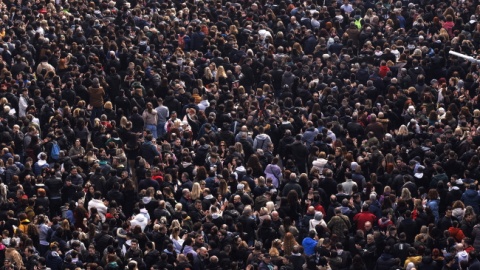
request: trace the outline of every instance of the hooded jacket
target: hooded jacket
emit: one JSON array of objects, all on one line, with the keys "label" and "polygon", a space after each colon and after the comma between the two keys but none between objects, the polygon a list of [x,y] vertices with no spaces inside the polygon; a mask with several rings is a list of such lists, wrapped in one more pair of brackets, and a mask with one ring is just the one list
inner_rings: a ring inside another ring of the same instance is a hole
[{"label": "hooded jacket", "polygon": [[103,107],[104,103],[103,96],[104,98],[105,92],[103,88],[104,87],[99,87],[95,88],[92,86],[93,87],[89,87],[88,90],[90,97],[90,104],[95,108],[99,108]]},{"label": "hooded jacket", "polygon": [[464,202],[465,206],[471,206],[474,210],[476,214],[478,214],[480,209],[479,208],[480,200],[480,196],[476,190],[472,189],[467,189],[463,194],[461,198],[462,201]]},{"label": "hooded jacket", "polygon": [[93,199],[88,202],[88,209],[90,212],[93,207],[94,207],[97,209],[100,216],[102,220],[102,222],[105,222],[105,216],[107,212],[107,208],[104,204],[102,200],[97,199]]},{"label": "hooded jacket", "polygon": [[45,257],[46,261],[46,266],[52,270],[60,270],[62,269],[63,261],[59,254],[55,251],[49,251]]},{"label": "hooded jacket", "polygon": [[141,227],[141,228],[143,232],[148,223],[148,220],[143,213],[139,213],[130,221],[132,228],[133,228],[138,225]]},{"label": "hooded jacket", "polygon": [[380,257],[378,258],[377,263],[377,270],[390,270],[395,264],[396,266],[396,261],[394,257],[391,254],[387,253],[382,253]]},{"label": "hooded jacket", "polygon": [[288,71],[287,71],[283,74],[282,79],[282,87],[286,85],[288,85],[288,89],[289,87],[290,89],[294,82],[295,76],[292,72]]},{"label": "hooded jacket", "polygon": [[317,242],[315,239],[308,237],[307,237],[302,241],[302,245],[304,248],[305,255],[309,256],[314,254],[315,252],[315,248],[317,244]]},{"label": "hooded jacket", "polygon": [[465,238],[465,236],[463,232],[460,228],[452,227],[451,226],[448,230],[448,231],[450,234],[450,236],[454,238],[457,242],[461,242],[461,240]]},{"label": "hooded jacket", "polygon": [[10,261],[14,262],[16,267],[18,267],[18,269],[21,269],[23,266],[23,262],[22,257],[18,251],[14,247],[10,247],[5,249],[5,259],[9,259]]},{"label": "hooded jacket", "polygon": [[468,261],[469,260],[469,256],[467,252],[465,251],[461,251],[459,252],[455,255],[455,256],[458,261],[459,265],[460,263],[460,262],[464,261]]},{"label": "hooded jacket", "polygon": [[325,167],[326,163],[327,165],[328,160],[323,158],[319,158],[315,160],[312,163],[313,167],[317,168],[320,172],[322,172],[324,167]]},{"label": "hooded jacket", "polygon": [[314,217],[314,219],[311,219],[309,223],[309,231],[314,230],[317,225],[320,225],[324,227],[325,228],[327,228],[327,224],[326,223],[323,219],[323,213],[319,212],[317,212]]},{"label": "hooded jacket", "polygon": [[256,136],[253,144],[253,148],[256,150],[257,149],[262,149],[263,151],[267,151],[268,149],[268,144],[272,142],[270,136],[266,134],[263,133]]},{"label": "hooded jacket", "polygon": [[407,257],[407,259],[405,261],[405,268],[407,267],[408,263],[412,262],[415,266],[415,267],[419,267],[418,266],[420,263],[422,259],[422,256],[418,255],[416,256],[411,256]]},{"label": "hooded jacket", "polygon": [[30,220],[29,219],[25,219],[20,221],[20,224],[18,228],[20,230],[24,233],[27,233],[27,228],[30,223]]},{"label": "hooded jacket", "polygon": [[431,256],[424,256],[422,259],[421,263],[419,264],[418,269],[427,270],[433,270],[438,269],[437,264],[437,262],[433,260]]}]

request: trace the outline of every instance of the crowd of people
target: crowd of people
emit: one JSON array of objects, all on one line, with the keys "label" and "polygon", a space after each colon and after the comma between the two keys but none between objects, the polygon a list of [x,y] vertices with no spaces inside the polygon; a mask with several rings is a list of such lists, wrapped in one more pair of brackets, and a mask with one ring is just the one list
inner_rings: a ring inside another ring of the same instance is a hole
[{"label": "crowd of people", "polygon": [[[421,270],[480,270],[480,120],[478,50],[480,46],[480,8],[476,0],[352,1],[272,0],[252,1],[192,0],[185,1],[91,0],[11,0],[0,2],[0,254],[1,270],[151,269],[200,270],[242,269]],[[474,60],[449,55],[450,51],[460,53]]]}]

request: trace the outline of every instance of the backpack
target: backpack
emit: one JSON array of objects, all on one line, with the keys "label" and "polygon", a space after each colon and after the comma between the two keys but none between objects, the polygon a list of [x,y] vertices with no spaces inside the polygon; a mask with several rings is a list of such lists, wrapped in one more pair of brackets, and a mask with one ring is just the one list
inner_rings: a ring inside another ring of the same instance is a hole
[{"label": "backpack", "polygon": [[53,144],[51,149],[50,156],[52,159],[57,160],[59,159],[60,149],[60,148],[57,142],[55,141],[53,141]]},{"label": "backpack", "polygon": [[362,27],[362,21],[361,23],[362,18],[360,17],[356,19],[355,18],[354,22],[358,29],[361,29]]},{"label": "backpack", "polygon": [[31,160],[35,160],[36,158],[35,154],[34,149],[33,149],[29,147],[29,148],[26,149],[25,154],[26,152],[26,157],[29,157],[33,159]]},{"label": "backpack", "polygon": [[181,36],[182,35],[178,35],[178,47],[182,49],[186,48],[185,47],[185,35]]}]

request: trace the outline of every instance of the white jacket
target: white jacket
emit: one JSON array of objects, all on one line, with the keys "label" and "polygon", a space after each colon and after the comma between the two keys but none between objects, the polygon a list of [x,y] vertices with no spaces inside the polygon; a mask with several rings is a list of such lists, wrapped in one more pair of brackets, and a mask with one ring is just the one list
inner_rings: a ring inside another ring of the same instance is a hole
[{"label": "white jacket", "polygon": [[102,220],[102,222],[105,222],[105,216],[107,212],[107,208],[104,204],[102,200],[96,199],[91,199],[88,204],[88,209],[91,215],[91,208],[95,207],[97,210]]},{"label": "white jacket", "polygon": [[328,160],[323,158],[319,158],[317,159],[312,162],[312,166],[318,169],[321,174],[322,172],[324,167],[328,162]]},{"label": "white jacket", "polygon": [[136,227],[138,224],[141,228],[143,232],[148,223],[148,219],[143,215],[145,214],[139,213],[130,221],[131,227],[132,228]]}]

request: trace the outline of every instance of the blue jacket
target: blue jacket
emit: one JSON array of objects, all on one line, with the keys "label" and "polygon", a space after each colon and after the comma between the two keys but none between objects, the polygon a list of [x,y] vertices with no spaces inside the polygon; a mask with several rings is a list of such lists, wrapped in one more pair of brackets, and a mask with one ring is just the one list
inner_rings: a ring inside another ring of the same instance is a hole
[{"label": "blue jacket", "polygon": [[45,255],[46,262],[46,266],[52,270],[62,270],[63,260],[60,256],[56,251],[48,251],[46,257]]},{"label": "blue jacket", "polygon": [[378,219],[382,217],[382,211],[381,206],[378,200],[374,201],[369,207],[369,211],[374,214],[377,218]]},{"label": "blue jacket", "polygon": [[439,201],[437,200],[430,200],[427,202],[427,206],[431,209],[433,214],[435,218],[435,222],[438,222],[439,218]]},{"label": "blue jacket", "polygon": [[152,143],[151,141],[147,141],[149,142],[144,142],[141,146],[140,150],[140,154],[149,164],[153,164],[153,163],[155,156],[160,156],[160,154],[157,149]]},{"label": "blue jacket", "polygon": [[462,201],[464,202],[465,206],[471,206],[474,210],[476,214],[478,214],[480,209],[479,207],[480,201],[480,196],[476,190],[471,189],[467,189],[463,194],[461,198]]},{"label": "blue jacket", "polygon": [[195,50],[199,51],[202,49],[203,43],[203,39],[205,38],[205,34],[203,32],[199,31],[193,33],[191,39],[191,44],[190,48],[193,52]]},{"label": "blue jacket", "polygon": [[304,51],[306,55],[311,54],[313,54],[314,51],[316,46],[318,43],[317,38],[316,40],[315,36],[311,35],[305,40],[304,45]]},{"label": "blue jacket", "polygon": [[307,237],[302,241],[302,245],[304,248],[305,255],[309,256],[315,254],[315,248],[317,244],[317,241],[309,237]]}]

